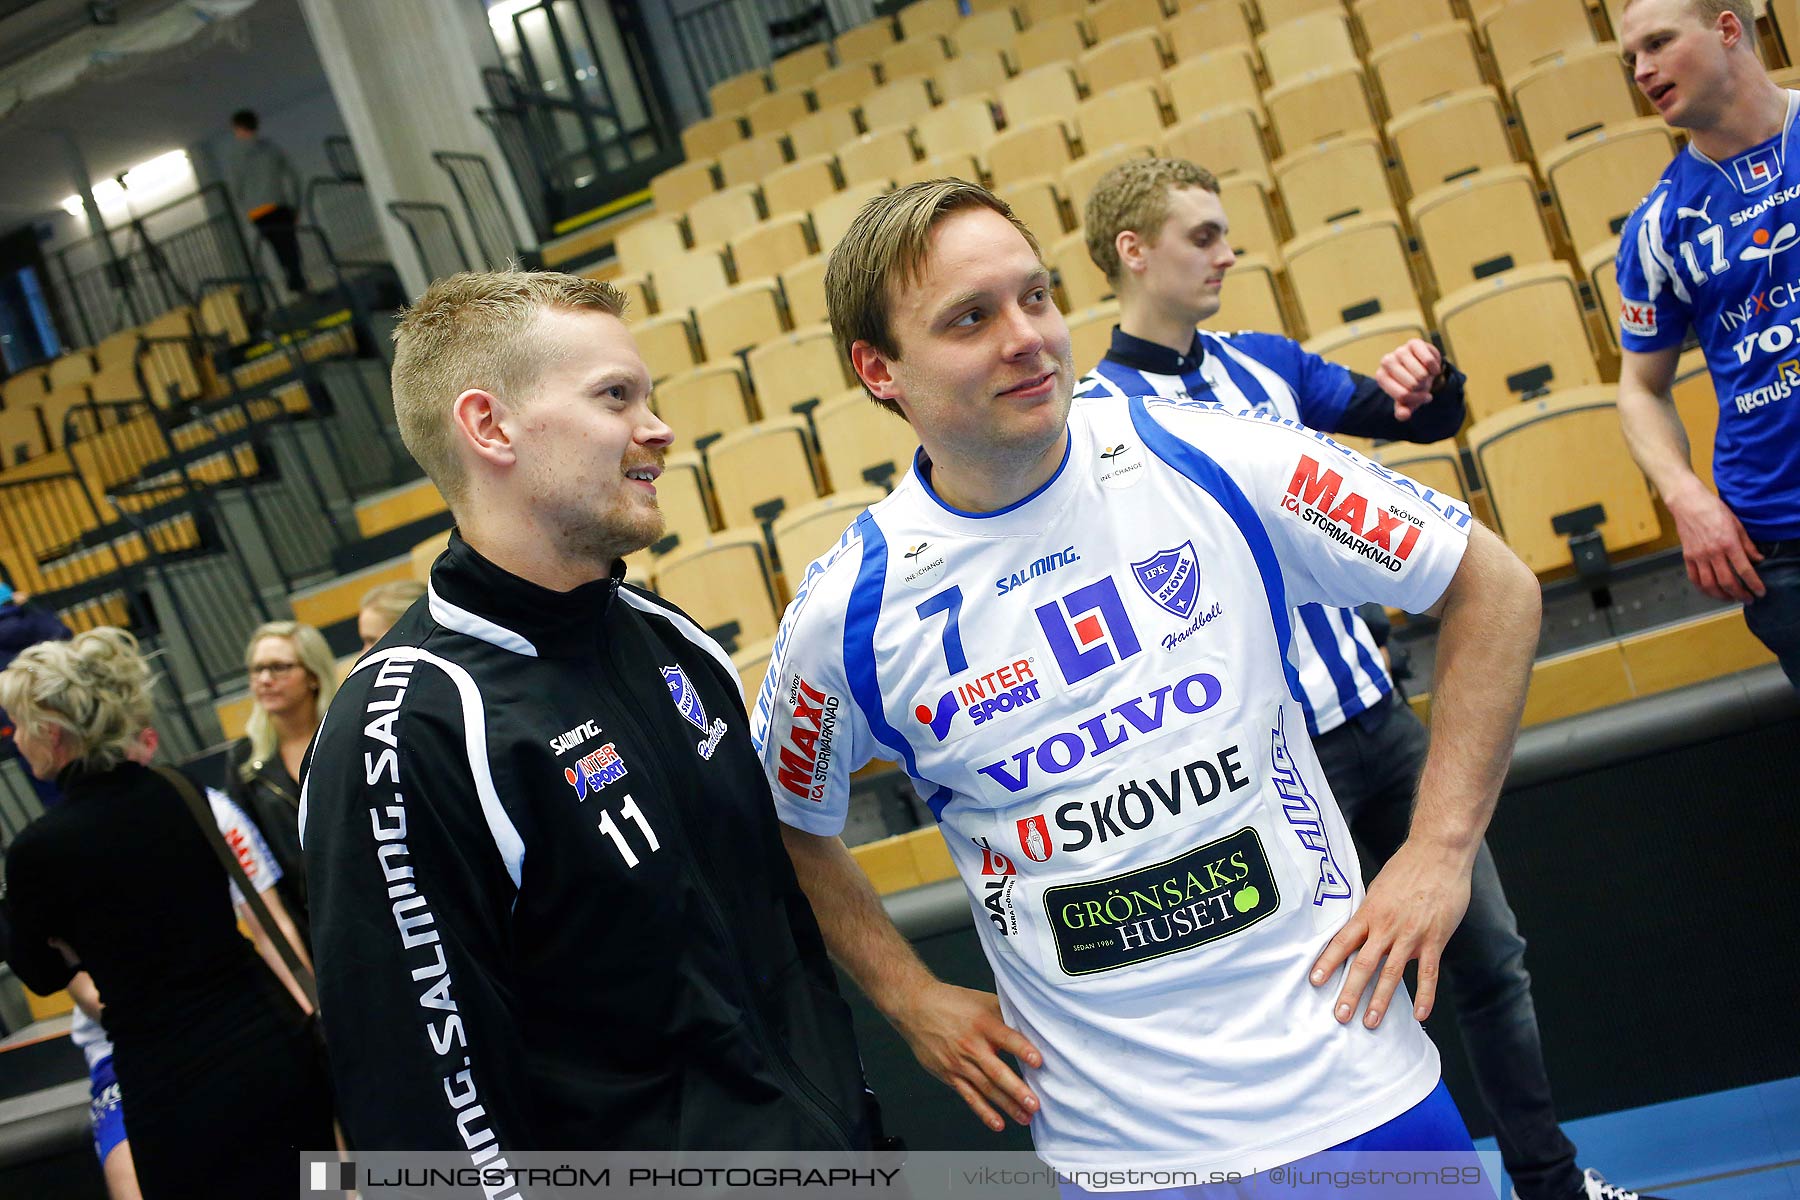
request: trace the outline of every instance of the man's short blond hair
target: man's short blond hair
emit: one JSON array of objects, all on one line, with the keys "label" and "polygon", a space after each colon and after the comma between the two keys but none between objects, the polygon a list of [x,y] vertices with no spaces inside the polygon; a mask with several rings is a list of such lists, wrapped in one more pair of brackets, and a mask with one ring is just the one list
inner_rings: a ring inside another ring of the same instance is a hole
[{"label": "man's short blond hair", "polygon": [[393,334],[396,349],[392,374],[392,390],[397,424],[404,444],[453,509],[465,490],[464,468],[456,453],[451,411],[454,398],[472,388],[520,403],[529,398],[544,368],[546,347],[533,326],[544,309],[595,311],[621,318],[627,305],[624,295],[610,284],[559,273],[510,271],[460,273],[436,280],[403,315]]},{"label": "man's short blond hair", "polygon": [[[897,361],[901,355],[890,324],[892,304],[897,288],[917,281],[925,267],[931,231],[949,214],[985,206],[1005,218],[1021,233],[1040,262],[1043,254],[1035,237],[1004,201],[981,185],[957,179],[939,179],[915,183],[872,199],[863,206],[828,259],[825,286],[830,322],[839,352],[848,360],[853,343],[866,341],[885,357]],[[898,414],[897,404],[875,397],[877,403]]]},{"label": "man's short blond hair", "polygon": [[1170,214],[1169,191],[1174,188],[1197,188],[1216,194],[1220,191],[1218,180],[1210,171],[1187,160],[1150,157],[1128,161],[1103,174],[1085,203],[1083,229],[1089,257],[1115,287],[1119,284],[1121,266],[1116,244],[1119,233],[1130,229],[1153,246]]},{"label": "man's short blond hair", "polygon": [[[1686,6],[1690,14],[1703,25],[1709,28],[1715,24],[1719,16],[1729,11],[1737,18],[1745,33],[1745,45],[1753,47],[1756,41],[1756,21],[1753,0],[1687,0]],[[1620,10],[1621,16],[1639,0],[1627,0]]]}]

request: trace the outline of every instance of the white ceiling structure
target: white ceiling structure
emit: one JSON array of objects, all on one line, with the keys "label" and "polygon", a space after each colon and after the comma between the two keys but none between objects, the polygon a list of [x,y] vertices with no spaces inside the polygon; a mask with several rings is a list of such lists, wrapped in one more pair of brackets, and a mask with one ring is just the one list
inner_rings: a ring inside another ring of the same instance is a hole
[{"label": "white ceiling structure", "polygon": [[91,182],[106,179],[169,150],[194,144],[222,131],[236,108],[278,110],[327,86],[297,0],[125,0],[101,6],[116,15],[117,24],[92,25],[90,0],[42,0],[22,6],[14,0],[0,0],[0,233],[57,212],[59,203],[77,188],[65,138],[72,138],[85,158]]}]

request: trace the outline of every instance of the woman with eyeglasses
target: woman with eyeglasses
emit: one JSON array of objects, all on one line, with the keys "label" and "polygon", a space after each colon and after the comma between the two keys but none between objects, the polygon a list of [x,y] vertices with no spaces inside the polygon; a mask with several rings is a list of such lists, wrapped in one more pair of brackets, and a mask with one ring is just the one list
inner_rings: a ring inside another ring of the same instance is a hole
[{"label": "woman with eyeglasses", "polygon": [[253,705],[246,722],[245,745],[239,752],[233,777],[234,797],[261,829],[282,871],[278,890],[306,945],[311,946],[306,882],[298,828],[301,762],[337,687],[336,661],[322,634],[312,626],[289,620],[262,624],[251,633],[246,653]]}]

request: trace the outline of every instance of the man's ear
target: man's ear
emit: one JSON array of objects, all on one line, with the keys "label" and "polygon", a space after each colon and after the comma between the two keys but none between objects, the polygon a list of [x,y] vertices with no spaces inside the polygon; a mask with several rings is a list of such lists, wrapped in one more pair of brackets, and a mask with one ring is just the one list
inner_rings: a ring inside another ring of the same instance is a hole
[{"label": "man's ear", "polygon": [[511,466],[516,460],[516,453],[505,425],[506,418],[511,414],[504,403],[490,393],[480,389],[467,389],[453,400],[451,419],[457,437],[478,455],[496,466]]},{"label": "man's ear", "polygon": [[1114,247],[1122,270],[1127,273],[1140,273],[1146,267],[1145,242],[1136,230],[1124,229],[1115,234]]},{"label": "man's ear", "polygon": [[850,347],[850,358],[854,369],[863,383],[876,398],[891,401],[898,401],[898,388],[891,369],[891,360],[866,340],[858,340]]}]

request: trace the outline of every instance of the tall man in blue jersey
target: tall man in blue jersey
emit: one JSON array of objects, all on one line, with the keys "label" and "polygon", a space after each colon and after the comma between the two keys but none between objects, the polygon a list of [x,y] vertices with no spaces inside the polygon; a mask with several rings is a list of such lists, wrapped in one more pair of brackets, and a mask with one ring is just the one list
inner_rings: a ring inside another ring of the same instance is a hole
[{"label": "tall man in blue jersey", "polygon": [[[1125,163],[1102,176],[1086,201],[1083,226],[1092,259],[1113,285],[1122,310],[1107,356],[1077,384],[1077,398],[1158,395],[1272,412],[1321,431],[1387,440],[1430,442],[1453,437],[1464,420],[1463,378],[1430,343],[1413,338],[1384,357],[1372,379],[1325,361],[1280,334],[1199,330],[1219,310],[1221,289],[1235,260],[1217,181],[1210,172],[1186,160],[1147,158]],[[1575,1148],[1559,1127],[1554,1111],[1521,936],[1485,842],[1477,853],[1468,913],[1444,950],[1444,967],[1479,1090],[1492,1116],[1506,1169],[1523,1200],[1629,1196],[1576,1167]],[[1400,698],[1366,625],[1354,610],[1310,604],[1295,611],[1294,654],[1308,726],[1327,779],[1370,869],[1378,868],[1403,843],[1428,743],[1427,730]]]},{"label": "tall man in blue jersey", "polygon": [[[1787,254],[1800,240],[1800,172],[1785,174],[1799,96],[1770,82],[1755,52],[1751,0],[1633,0],[1622,15],[1622,52],[1638,87],[1671,126],[1687,130],[1691,138],[1623,226],[1617,262],[1623,359],[1618,406],[1628,445],[1675,518],[1690,580],[1713,598],[1743,602],[1748,628],[1775,653],[1789,679],[1800,688],[1800,322],[1800,254]],[[1720,408],[1714,459],[1715,495],[1695,473],[1671,388],[1682,344],[1691,331],[1704,352]]]},{"label": "tall man in blue jersey", "polygon": [[[1096,1169],[1123,1151],[1137,1167],[1251,1172],[1335,1148],[1448,1148],[1470,1144],[1438,1077],[1436,1054],[1416,1022],[1431,1011],[1441,953],[1467,907],[1470,873],[1506,766],[1537,634],[1536,578],[1456,501],[1388,472],[1294,423],[1161,400],[1074,403],[1069,338],[1035,242],[1000,200],[976,185],[941,179],[904,188],[867,204],[833,253],[826,284],[835,337],[874,399],[910,422],[923,447],[907,477],[801,577],[751,719],[790,851],[831,950],[930,1068],[994,1128],[1004,1112],[1032,1125],[1039,1154],[1058,1169]],[[1378,600],[1441,611],[1433,744],[1408,838],[1366,890],[1304,727],[1291,664],[1289,599]],[[1000,988],[999,1007],[959,1004],[919,961],[840,842],[852,772],[879,752],[901,760],[939,821]],[[1417,958],[1420,994],[1409,1003],[1400,975]],[[996,1055],[1019,1052],[1023,1082]]]}]

